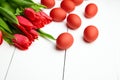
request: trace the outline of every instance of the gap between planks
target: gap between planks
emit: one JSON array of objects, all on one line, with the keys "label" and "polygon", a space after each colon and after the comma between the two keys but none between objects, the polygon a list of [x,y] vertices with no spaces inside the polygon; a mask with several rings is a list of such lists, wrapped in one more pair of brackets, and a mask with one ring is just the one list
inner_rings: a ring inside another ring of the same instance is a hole
[{"label": "gap between planks", "polygon": [[11,66],[14,56],[16,49],[15,47],[13,52],[9,63],[7,69],[4,79],[5,80],[7,79],[7,76]]}]

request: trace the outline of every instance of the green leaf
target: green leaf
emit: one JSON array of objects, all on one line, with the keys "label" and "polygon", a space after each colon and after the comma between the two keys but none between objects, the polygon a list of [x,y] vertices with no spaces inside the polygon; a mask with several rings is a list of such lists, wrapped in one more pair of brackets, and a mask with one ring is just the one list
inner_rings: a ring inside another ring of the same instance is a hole
[{"label": "green leaf", "polygon": [[8,39],[13,39],[14,36],[10,33],[5,30],[3,29],[5,28],[0,27],[1,32],[2,30],[3,36],[3,37],[10,38]]},{"label": "green leaf", "polygon": [[7,0],[0,0],[0,5],[4,2]]},{"label": "green leaf", "polygon": [[32,0],[24,0],[26,1],[33,2]]},{"label": "green leaf", "polygon": [[40,30],[37,30],[41,37],[46,38],[53,40],[56,40],[53,36],[39,29]]},{"label": "green leaf", "polygon": [[4,29],[10,33],[12,33],[12,32],[4,20],[0,17],[0,27],[4,28]]},{"label": "green leaf", "polygon": [[9,44],[13,44],[12,40],[8,38],[4,37],[3,37],[5,41]]},{"label": "green leaf", "polygon": [[1,7],[5,8],[13,13],[15,13],[15,11],[14,7],[10,6],[12,5],[6,1],[7,2],[2,2]]},{"label": "green leaf", "polygon": [[31,6],[31,8],[35,10],[37,12],[44,8],[46,8],[46,6],[42,5],[36,3],[36,4]]},{"label": "green leaf", "polygon": [[10,10],[2,7],[0,7],[0,14],[5,17],[7,21],[14,24],[18,24],[18,21],[15,15],[10,11],[8,11]]},{"label": "green leaf", "polygon": [[29,1],[23,0],[9,0],[18,6],[21,7],[28,7],[33,5],[34,3]]},{"label": "green leaf", "polygon": [[23,14],[23,9],[17,8],[15,14],[15,15],[19,15]]}]

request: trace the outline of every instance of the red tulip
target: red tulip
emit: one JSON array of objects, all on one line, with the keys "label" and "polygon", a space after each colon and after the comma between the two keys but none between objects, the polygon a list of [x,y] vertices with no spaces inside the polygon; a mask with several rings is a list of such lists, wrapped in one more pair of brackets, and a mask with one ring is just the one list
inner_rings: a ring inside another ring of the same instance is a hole
[{"label": "red tulip", "polygon": [[2,35],[2,31],[0,31],[0,46],[2,44],[3,40]]},{"label": "red tulip", "polygon": [[39,35],[37,31],[33,29],[32,30],[31,29],[29,33],[34,37],[32,38],[37,39]]},{"label": "red tulip", "polygon": [[45,23],[49,24],[52,20],[52,18],[45,13],[46,12],[40,11],[39,14],[45,18],[46,18],[47,22]]},{"label": "red tulip", "polygon": [[25,50],[29,48],[27,47],[29,47],[31,43],[27,37],[23,35],[19,34],[15,34],[13,39],[12,40],[14,45],[18,48],[22,50]]},{"label": "red tulip", "polygon": [[39,12],[36,12],[35,20],[33,21],[32,22],[35,27],[36,25],[36,29],[38,29],[44,27],[44,26],[47,22],[47,19],[45,17],[41,16]]},{"label": "red tulip", "polygon": [[27,30],[31,30],[34,26],[28,19],[22,16],[16,16],[20,25],[21,25]]},{"label": "red tulip", "polygon": [[22,26],[20,25],[16,25],[16,27],[22,31],[29,39],[31,42],[35,40],[34,39],[30,33]]},{"label": "red tulip", "polygon": [[34,26],[34,29],[38,29],[44,27],[44,25],[50,23],[52,20],[52,18],[42,11],[36,12],[31,8],[26,8],[24,11],[24,13],[25,17],[26,17],[31,21]]},{"label": "red tulip", "polygon": [[32,22],[35,27],[36,25],[35,29],[39,29],[44,27],[44,25],[42,21],[43,20],[36,20]]},{"label": "red tulip", "polygon": [[31,8],[25,8],[24,11],[25,18],[26,16],[29,20],[34,21],[35,20],[36,12]]}]

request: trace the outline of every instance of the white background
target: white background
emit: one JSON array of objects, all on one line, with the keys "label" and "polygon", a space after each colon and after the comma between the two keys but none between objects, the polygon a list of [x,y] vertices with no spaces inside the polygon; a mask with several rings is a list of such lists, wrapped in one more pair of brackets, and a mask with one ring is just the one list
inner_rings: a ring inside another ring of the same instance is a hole
[{"label": "white background", "polygon": [[[80,28],[76,30],[71,30],[69,29],[65,26],[66,20],[62,22],[53,22],[43,28],[45,32],[52,34],[56,39],[59,34],[63,32],[67,32],[67,31],[73,35],[74,39],[74,44],[67,50],[60,51],[55,49],[55,41],[51,41],[41,38],[41,37],[32,44],[28,50],[24,51],[22,51],[14,47],[9,45],[4,41],[2,45],[0,47],[0,80],[120,80],[120,35],[120,11],[119,6],[120,0],[85,0],[82,5],[76,7],[74,11],[71,13],[75,13],[80,16],[82,20],[82,24]],[[89,25],[94,25],[98,28],[99,32],[99,36],[95,42],[89,44],[83,41],[82,36],[83,36],[83,32],[86,26],[88,26]],[[84,14],[84,9],[87,4],[92,2],[96,4],[97,4],[99,10],[96,16],[90,19],[86,19],[83,14]],[[60,0],[56,0],[56,4],[55,7],[59,7]],[[50,9],[44,10],[49,16],[49,13]],[[36,0],[37,3],[40,0]]]}]

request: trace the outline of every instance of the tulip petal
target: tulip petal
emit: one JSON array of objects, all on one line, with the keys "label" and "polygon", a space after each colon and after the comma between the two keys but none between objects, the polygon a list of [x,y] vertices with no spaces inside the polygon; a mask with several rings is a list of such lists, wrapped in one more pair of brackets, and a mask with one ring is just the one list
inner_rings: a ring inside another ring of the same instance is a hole
[{"label": "tulip petal", "polygon": [[2,44],[3,40],[2,35],[2,31],[0,31],[0,46]]},{"label": "tulip petal", "polygon": [[31,8],[25,8],[24,11],[25,18],[26,16],[29,20],[34,21],[35,20],[35,16],[36,12]]},{"label": "tulip petal", "polygon": [[27,37],[23,35],[19,34],[15,34],[13,39],[12,40],[15,46],[20,49],[23,50],[29,49],[27,48],[29,47],[31,43]]},{"label": "tulip petal", "polygon": [[27,30],[31,30],[33,26],[33,25],[29,20],[22,16],[17,16],[18,21],[20,25],[21,25]]}]

